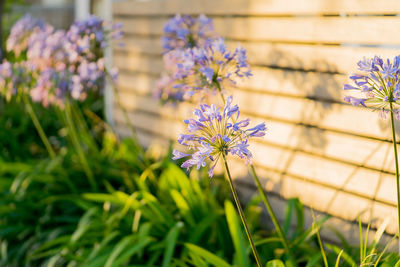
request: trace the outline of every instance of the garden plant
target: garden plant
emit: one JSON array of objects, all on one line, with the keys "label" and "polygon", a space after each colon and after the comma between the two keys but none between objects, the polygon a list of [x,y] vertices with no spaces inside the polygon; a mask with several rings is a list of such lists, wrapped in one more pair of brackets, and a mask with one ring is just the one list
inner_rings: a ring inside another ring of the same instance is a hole
[{"label": "garden plant", "polygon": [[[288,199],[283,221],[278,220],[256,173],[250,150],[251,141],[268,134],[265,122],[254,125],[241,115],[231,89],[239,79],[250,79],[252,75],[245,49],[240,46],[230,51],[224,41],[214,30],[212,20],[203,15],[196,17],[176,15],[165,26],[162,40],[164,52],[165,70],[159,82],[155,95],[164,104],[180,105],[183,101],[193,106],[193,117],[185,120],[187,132],[180,135],[178,143],[171,146],[165,155],[159,155],[150,148],[142,148],[131,124],[132,136],[121,139],[103,119],[102,91],[107,79],[117,83],[117,71],[104,64],[104,49],[112,39],[121,38],[121,25],[115,25],[93,16],[85,20],[76,22],[67,30],[57,30],[45,22],[29,16],[22,17],[12,28],[6,42],[7,56],[0,66],[0,217],[0,266],[215,266],[219,267],[238,266],[395,266],[399,261],[399,254],[386,251],[390,244],[378,245],[385,228],[378,229],[373,241],[369,242],[368,233],[363,236],[360,221],[360,246],[351,246],[336,229],[324,226],[329,216],[314,220],[313,225],[307,228],[304,221],[305,208],[298,199]],[[360,89],[367,93],[368,99],[346,98],[354,104],[374,104],[390,112],[393,126],[393,114],[397,114],[398,79],[399,59],[392,64],[377,59],[360,61],[360,69],[367,73],[351,77],[358,87],[345,85],[345,89]],[[240,200],[231,176],[229,166],[236,156],[248,167],[258,191],[244,206]],[[320,232],[323,228],[337,236],[341,243],[322,242]],[[270,230],[266,227],[266,220],[272,220],[275,229]],[[218,161],[224,171],[224,176],[219,175],[216,168]],[[183,170],[195,167],[190,173]],[[182,168],[175,165],[178,160]]]}]

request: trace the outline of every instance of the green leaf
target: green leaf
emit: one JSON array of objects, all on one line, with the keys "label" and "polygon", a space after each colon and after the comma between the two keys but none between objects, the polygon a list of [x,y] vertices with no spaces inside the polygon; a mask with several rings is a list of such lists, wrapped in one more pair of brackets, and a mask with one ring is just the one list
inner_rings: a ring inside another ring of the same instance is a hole
[{"label": "green leaf", "polygon": [[280,260],[276,259],[274,260],[268,261],[266,265],[266,267],[285,267],[284,263]]},{"label": "green leaf", "polygon": [[314,224],[305,231],[292,242],[292,247],[296,248],[295,247],[300,245],[311,237],[319,231],[322,226],[330,217],[331,216],[327,215],[322,218],[314,223]]},{"label": "green leaf", "polygon": [[312,267],[316,265],[318,266],[320,265],[317,265],[322,257],[322,255],[320,251],[318,254],[316,254],[308,261],[306,266],[304,267]]},{"label": "green leaf", "polygon": [[71,244],[73,244],[78,241],[80,237],[82,237],[84,233],[90,229],[91,225],[92,216],[98,212],[98,208],[97,207],[93,207],[84,214],[80,220],[78,224],[78,226],[74,233],[72,235],[70,241]]},{"label": "green leaf", "polygon": [[284,221],[283,226],[283,230],[286,235],[288,235],[288,232],[290,228],[290,225],[292,221],[292,216],[295,203],[294,202],[295,199],[292,198],[287,200],[287,205],[286,205]]},{"label": "green leaf", "polygon": [[355,261],[352,258],[352,257],[335,245],[330,244],[326,244],[327,247],[332,250],[338,255],[341,254],[344,261],[352,267],[357,265]]},{"label": "green leaf", "polygon": [[96,258],[99,254],[99,253],[103,251],[103,249],[120,233],[117,231],[113,231],[115,232],[112,232],[105,237],[98,246],[94,247],[91,252],[87,258],[85,262],[87,263],[91,262],[92,259]]},{"label": "green leaf", "polygon": [[127,260],[134,254],[151,242],[152,238],[146,238],[142,240],[138,241],[137,240],[137,235],[135,234],[136,235],[131,235],[124,238],[119,242],[117,244],[114,248],[109,257],[104,267],[115,267],[119,266],[125,262]]},{"label": "green leaf", "polygon": [[228,264],[226,261],[212,253],[200,247],[193,244],[185,243],[185,245],[189,250],[192,253],[198,256],[199,256],[211,264],[217,267],[232,267],[232,265]]},{"label": "green leaf", "polygon": [[149,244],[153,241],[153,239],[149,237],[144,238],[146,239],[140,241],[135,245],[125,250],[119,255],[117,260],[112,264],[113,267],[117,267],[122,265],[123,264],[133,255],[138,252]]},{"label": "green leaf", "polygon": [[170,266],[171,260],[175,250],[175,248],[179,234],[180,229],[183,228],[184,224],[182,222],[178,222],[169,232],[167,235],[165,240],[166,246],[162,263],[162,267],[166,267]]},{"label": "green leaf", "polygon": [[242,226],[236,213],[236,211],[233,205],[230,201],[225,201],[225,212],[228,225],[230,232],[234,245],[236,253],[239,266],[246,267],[247,267],[251,264],[249,264],[249,259],[246,253],[246,247],[242,232]]},{"label": "green leaf", "polygon": [[339,267],[341,257],[344,251],[343,252],[343,248],[339,253],[337,257],[336,264],[335,262],[335,267]]},{"label": "green leaf", "polygon": [[123,204],[123,201],[116,196],[114,195],[103,193],[86,193],[81,196],[85,199],[90,200],[96,202],[104,203],[105,202],[110,202],[116,204]]},{"label": "green leaf", "polygon": [[191,210],[187,202],[181,193],[180,193],[176,190],[172,189],[170,192],[171,196],[172,197],[180,212],[180,213],[191,226],[193,226],[195,225],[195,221],[192,215]]}]

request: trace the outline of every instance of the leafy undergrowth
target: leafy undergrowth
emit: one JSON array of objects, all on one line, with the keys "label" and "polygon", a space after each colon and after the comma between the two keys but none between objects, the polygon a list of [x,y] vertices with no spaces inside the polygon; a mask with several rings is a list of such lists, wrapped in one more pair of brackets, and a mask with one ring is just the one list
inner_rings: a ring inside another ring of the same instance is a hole
[{"label": "leafy undergrowth", "polygon": [[[228,187],[223,177],[217,177],[210,180],[204,172],[192,172],[191,178],[170,160],[170,155],[159,158],[144,150],[131,139],[120,140],[103,122],[90,112],[85,112],[92,117],[84,120],[97,120],[97,130],[79,124],[78,128],[88,163],[97,182],[97,190],[91,187],[82,164],[67,134],[58,138],[61,144],[56,157],[52,159],[46,158],[44,150],[38,159],[20,152],[20,161],[12,161],[9,153],[0,160],[0,266],[171,266],[255,266],[251,252],[242,225],[232,202]],[[305,229],[302,204],[296,199],[289,199],[282,227],[288,238],[294,258],[290,258],[283,248],[276,233],[265,229],[268,218],[263,217],[259,195],[254,195],[253,199],[246,205],[245,210],[261,259],[266,266],[324,266],[324,254],[329,266],[354,266],[360,264],[360,251],[363,252],[362,265],[374,265],[379,257],[379,266],[394,266],[397,258],[394,254],[379,254],[376,249],[377,241],[370,247],[353,248],[343,239],[342,244],[326,244],[323,254],[320,248],[317,234],[328,217],[315,221],[311,228]],[[25,140],[27,144],[41,145],[40,139],[34,137]],[[83,115],[75,109],[76,121],[82,121]],[[26,148],[23,143],[20,149]]]}]

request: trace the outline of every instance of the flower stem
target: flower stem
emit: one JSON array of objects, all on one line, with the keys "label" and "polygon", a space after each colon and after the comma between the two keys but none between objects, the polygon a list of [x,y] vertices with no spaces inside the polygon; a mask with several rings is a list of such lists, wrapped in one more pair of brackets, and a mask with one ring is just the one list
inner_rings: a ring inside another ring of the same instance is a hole
[{"label": "flower stem", "polygon": [[[398,163],[397,146],[395,130],[394,123],[394,118],[393,113],[392,102],[390,102],[390,107],[391,123],[392,133],[394,152],[395,161],[396,175],[396,182],[397,196],[397,200],[398,220],[398,230],[400,234],[400,201],[399,182],[399,168]],[[400,254],[400,242],[399,243],[399,256]],[[400,240],[400,236],[399,239]]]},{"label": "flower stem", "polygon": [[[259,179],[255,171],[255,169],[253,165],[251,163],[250,168],[251,172],[255,182],[256,182],[257,188],[262,199],[272,220],[276,230],[278,234],[281,239],[282,244],[290,257],[292,257],[291,251],[289,247],[287,239],[284,233],[281,228],[276,216],[272,208],[265,192],[262,187]],[[221,87],[219,83],[217,83],[217,87],[219,94],[221,97],[224,104],[226,103],[225,98],[222,93]]]},{"label": "flower stem", "polygon": [[26,106],[27,111],[38,133],[48,152],[50,156],[50,157],[54,159],[56,155],[39,121],[34,110],[32,105],[30,101],[27,97],[25,93],[22,93],[22,98]]},{"label": "flower stem", "polygon": [[69,129],[69,133],[71,137],[71,140],[73,144],[74,145],[79,158],[82,164],[82,166],[91,186],[94,191],[97,191],[97,185],[94,179],[93,173],[92,172],[90,168],[84,152],[81,146],[81,144],[78,137],[75,126],[73,122],[72,117],[71,106],[69,100],[65,100],[65,113],[67,126]]},{"label": "flower stem", "polygon": [[274,225],[277,232],[281,240],[282,244],[289,255],[291,258],[291,251],[289,247],[287,239],[279,223],[266,194],[264,190],[261,185],[260,181],[257,175],[253,164],[250,165],[250,170],[254,179],[256,183],[257,188],[262,199],[265,205]]},{"label": "flower stem", "polygon": [[238,196],[235,189],[233,185],[233,182],[230,173],[226,158],[224,154],[221,155],[223,155],[224,163],[227,175],[227,179],[233,196],[241,219],[244,227],[253,252],[255,258],[257,263],[257,266],[260,267],[262,266],[261,261],[252,238],[245,218],[244,213],[241,207]]},{"label": "flower stem", "polygon": [[222,92],[221,86],[219,82],[215,83],[217,84],[217,88],[220,95],[222,99],[224,104],[225,104],[226,100],[225,102],[225,98]]}]

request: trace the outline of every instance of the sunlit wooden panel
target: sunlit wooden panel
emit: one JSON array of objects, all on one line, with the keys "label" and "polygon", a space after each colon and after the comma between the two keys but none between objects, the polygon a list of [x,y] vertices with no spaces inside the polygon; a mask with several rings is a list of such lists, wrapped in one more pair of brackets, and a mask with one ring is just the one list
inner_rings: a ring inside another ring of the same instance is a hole
[{"label": "sunlit wooden panel", "polygon": [[389,14],[393,14],[400,11],[400,3],[395,0],[385,0],[385,3],[374,0],[296,0],[235,0],[176,0],[140,1],[126,0],[128,1],[116,2],[113,7],[115,14],[132,15],[141,15],[145,14],[152,15],[181,13],[184,14],[199,14],[204,13],[216,15],[224,15],[228,14],[239,15],[294,15],[317,14],[339,14],[343,13],[354,14],[375,14],[380,13]]},{"label": "sunlit wooden panel", "polygon": [[[262,41],[305,43],[319,43],[336,44],[345,43],[379,45],[396,45],[400,44],[400,35],[393,34],[393,29],[400,27],[400,21],[398,17],[369,17],[361,16],[359,17],[289,17],[274,17],[270,18],[260,17],[218,17],[213,20],[216,31],[222,36],[228,38],[234,38],[239,40]],[[148,18],[138,17],[129,18],[123,17],[116,17],[114,21],[123,23],[125,32],[129,34],[146,35],[161,35],[164,25],[168,18],[162,18],[152,17]]]}]

